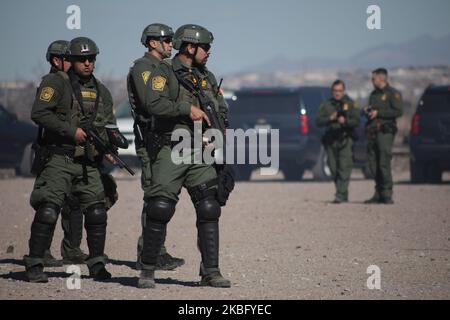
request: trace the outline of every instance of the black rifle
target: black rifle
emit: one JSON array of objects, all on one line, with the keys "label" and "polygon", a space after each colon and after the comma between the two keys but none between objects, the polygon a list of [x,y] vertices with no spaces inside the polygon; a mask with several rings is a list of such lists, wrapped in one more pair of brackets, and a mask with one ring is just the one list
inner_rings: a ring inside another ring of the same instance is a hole
[{"label": "black rifle", "polygon": [[95,147],[100,153],[105,154],[110,154],[113,158],[118,164],[118,165],[121,169],[125,169],[131,174],[129,175],[134,175],[135,173],[119,156],[116,148],[114,148],[105,144],[101,137],[99,137],[95,130],[89,127],[82,127],[83,131],[87,134],[89,140],[93,143]]},{"label": "black rifle", "polygon": [[[229,165],[226,164],[225,141],[226,128],[224,122],[221,121],[213,103],[201,87],[201,81],[190,72],[185,72],[179,71],[175,73],[177,78],[184,87],[198,98],[200,105],[200,107],[205,113],[209,119],[211,124],[209,127],[215,129],[220,130],[223,136],[223,164],[214,164],[218,178],[218,184],[217,199],[220,205],[224,206],[230,194],[234,188],[235,182],[235,174],[233,168]],[[220,85],[217,90],[220,91]],[[196,78],[192,78],[193,75]]]}]

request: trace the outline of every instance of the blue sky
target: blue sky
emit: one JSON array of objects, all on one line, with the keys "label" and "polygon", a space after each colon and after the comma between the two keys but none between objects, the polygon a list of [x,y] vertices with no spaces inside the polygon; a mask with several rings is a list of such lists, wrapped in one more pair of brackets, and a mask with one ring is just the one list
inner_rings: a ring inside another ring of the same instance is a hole
[{"label": "blue sky", "polygon": [[[450,33],[450,1],[446,0],[369,0],[280,0],[276,1],[232,0],[149,1],[135,0],[126,1],[110,0],[41,0],[37,1],[11,0],[2,0],[0,14],[0,37],[1,41],[0,80],[37,79],[48,70],[45,59],[45,51],[50,42],[57,39],[71,39],[78,36],[87,36],[96,41],[101,51],[97,65],[97,75],[121,77],[125,75],[133,60],[141,56],[144,50],[139,41],[142,30],[148,23],[161,22],[171,25],[175,29],[184,23],[198,23],[214,32],[215,40],[209,68],[219,74],[236,72],[273,58],[283,56],[296,59],[314,56],[344,58],[370,47],[386,43],[403,42],[424,34],[439,37]],[[371,3],[381,6],[382,30],[369,31],[366,27],[366,9]],[[81,7],[81,30],[70,30],[66,28],[66,9],[71,3]]]}]

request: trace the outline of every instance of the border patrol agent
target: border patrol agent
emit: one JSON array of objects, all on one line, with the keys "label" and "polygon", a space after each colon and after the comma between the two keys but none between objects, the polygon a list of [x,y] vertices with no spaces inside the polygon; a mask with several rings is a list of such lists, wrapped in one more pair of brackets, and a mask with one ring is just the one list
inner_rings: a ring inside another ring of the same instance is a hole
[{"label": "border patrol agent", "polygon": [[27,278],[31,282],[48,282],[47,276],[43,271],[43,257],[53,234],[60,210],[68,194],[72,193],[80,203],[80,207],[85,213],[85,224],[89,256],[86,261],[90,276],[99,282],[112,277],[105,267],[107,260],[104,253],[107,219],[105,200],[105,191],[99,169],[103,157],[114,163],[112,156],[100,154],[88,139],[83,127],[88,126],[96,130],[107,144],[108,138],[105,128],[106,124],[115,124],[116,120],[112,110],[113,102],[109,91],[92,75],[96,58],[99,51],[97,46],[90,38],[78,37],[70,42],[68,55],[72,65],[67,73],[59,71],[45,76],[40,84],[32,110],[31,117],[33,121],[44,128],[43,149],[36,157],[40,160],[38,173],[30,199],[30,204],[36,211],[32,225],[29,243],[29,255],[24,257]]},{"label": "border patrol agent", "polygon": [[[78,201],[71,195],[69,195],[64,204],[61,213],[61,225],[64,232],[64,236],[61,243],[61,253],[64,263],[72,264],[83,263],[88,256],[80,248],[82,236],[83,222],[83,214],[79,207]],[[71,65],[66,56],[69,45],[69,41],[63,40],[56,40],[49,45],[46,55],[46,59],[51,65],[50,73],[55,73],[59,71],[67,72]],[[62,262],[55,259],[50,252],[51,241],[45,255],[44,266],[49,267],[62,266]],[[39,129],[38,144],[43,134],[43,130]]]},{"label": "border patrol agent", "polygon": [[382,67],[372,72],[372,81],[375,89],[371,94],[369,98],[369,106],[364,109],[368,119],[366,126],[366,132],[368,140],[368,155],[369,167],[375,179],[375,192],[372,198],[364,202],[367,203],[376,203],[393,204],[393,183],[391,166],[393,142],[397,131],[396,119],[403,114],[403,100],[400,92],[388,84],[388,71]]},{"label": "border patrol agent", "polygon": [[[130,70],[127,80],[128,93],[132,109],[132,113],[135,120],[134,128],[136,151],[141,163],[142,168],[141,181],[141,187],[144,192],[144,205],[141,218],[142,228],[145,225],[148,200],[150,196],[152,171],[151,173],[150,159],[145,145],[146,133],[152,123],[152,117],[149,107],[150,102],[147,98],[147,91],[151,90],[151,77],[154,71],[165,58],[170,58],[172,49],[172,40],[174,32],[171,27],[158,23],[148,25],[143,31],[141,38],[141,43],[149,49],[142,58],[136,60]],[[163,244],[157,259],[157,268],[163,270],[171,270],[184,264],[184,260],[173,257],[169,254]],[[136,268],[141,269],[140,259],[143,243],[143,237],[140,236],[138,242]]]},{"label": "border patrol agent", "polygon": [[[141,258],[142,270],[138,283],[140,288],[151,288],[155,287],[154,276],[158,254],[165,237],[167,225],[175,212],[175,208],[182,187],[187,188],[197,214],[198,243],[202,260],[200,267],[201,284],[216,287],[230,287],[230,281],[222,276],[219,267],[219,220],[221,208],[217,198],[217,174],[214,166],[204,163],[189,163],[176,164],[171,160],[172,143],[170,138],[173,130],[184,129],[193,134],[194,121],[205,121],[210,125],[209,119],[199,107],[199,100],[179,82],[177,72],[190,74],[190,81],[201,84],[203,90],[214,103],[214,107],[225,123],[227,115],[227,106],[219,90],[215,77],[205,66],[209,56],[213,35],[206,29],[197,25],[190,24],[179,27],[174,35],[173,44],[178,53],[170,62],[160,64],[148,80],[152,90],[147,90],[145,99],[148,101],[149,113],[155,116],[155,127],[149,133],[147,147],[151,162],[152,177],[149,197],[147,199],[147,210],[144,231],[144,244]],[[187,157],[192,160],[200,150],[192,148],[187,151]]]},{"label": "border patrol agent", "polygon": [[328,164],[332,174],[336,189],[335,198],[333,202],[337,204],[348,201],[348,187],[353,166],[353,145],[356,138],[356,134],[354,130],[360,123],[360,114],[358,109],[350,98],[345,95],[345,83],[340,80],[336,80],[332,85],[332,93],[333,97],[321,105],[317,115],[316,122],[318,126],[326,126],[326,131],[322,139],[327,155]]}]

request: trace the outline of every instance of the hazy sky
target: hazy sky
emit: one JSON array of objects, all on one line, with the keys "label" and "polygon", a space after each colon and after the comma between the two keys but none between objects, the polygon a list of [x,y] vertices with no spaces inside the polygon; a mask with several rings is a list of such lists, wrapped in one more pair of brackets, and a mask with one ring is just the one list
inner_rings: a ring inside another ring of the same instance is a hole
[{"label": "hazy sky", "polygon": [[[146,25],[155,22],[167,23],[175,29],[184,23],[195,23],[205,26],[214,33],[213,55],[209,62],[210,69],[220,75],[239,71],[278,56],[299,59],[314,56],[344,58],[369,47],[385,43],[403,42],[424,34],[439,37],[450,33],[450,0],[338,0],[279,0],[275,1],[249,0],[177,0],[167,1],[131,0],[127,1],[109,0],[40,0],[36,1],[12,0],[2,0],[0,6],[0,37],[1,41],[0,80],[36,79],[48,70],[45,55],[48,44],[55,39],[71,39],[78,36],[87,36],[93,39],[101,49],[97,62],[97,73],[100,77],[109,75],[118,77],[125,75],[132,61],[143,55],[144,48],[140,43],[141,32]],[[381,6],[382,30],[368,30],[366,26],[367,15],[366,10],[371,3]],[[73,3],[81,7],[81,30],[69,30],[66,26],[66,8]]]}]

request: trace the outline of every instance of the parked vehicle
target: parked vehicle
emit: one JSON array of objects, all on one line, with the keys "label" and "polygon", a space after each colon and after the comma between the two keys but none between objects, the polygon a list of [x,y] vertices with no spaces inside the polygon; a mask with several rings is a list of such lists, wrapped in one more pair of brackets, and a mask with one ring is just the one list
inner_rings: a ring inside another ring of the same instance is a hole
[{"label": "parked vehicle", "polygon": [[413,117],[411,127],[409,140],[410,148],[410,167],[411,181],[414,183],[438,183],[442,181],[442,175],[443,171],[450,170],[450,85],[445,86],[431,86],[426,89],[419,102],[416,112]]},{"label": "parked vehicle", "polygon": [[4,106],[0,105],[0,168],[14,168],[17,174],[25,176],[31,176],[30,171],[34,156],[34,153],[31,148],[33,142],[37,136],[37,126],[33,125],[33,124],[18,120],[16,115],[9,112]]},{"label": "parked vehicle", "polygon": [[[298,88],[271,88],[245,89],[237,91],[230,97],[226,99],[229,106],[229,115],[230,127],[234,129],[240,128],[246,130],[252,128],[265,134],[271,129],[279,129],[279,145],[280,169],[287,181],[298,181],[302,179],[305,170],[312,170],[314,180],[322,181],[331,179],[331,173],[327,165],[326,154],[320,140],[325,129],[316,127],[315,118],[320,104],[331,96],[330,89],[326,87],[300,87]],[[362,124],[357,130],[359,138],[354,148],[355,167],[362,169],[366,177],[370,176],[367,166],[366,141]],[[253,170],[262,166],[257,164],[235,165],[238,180],[249,180]]]}]

